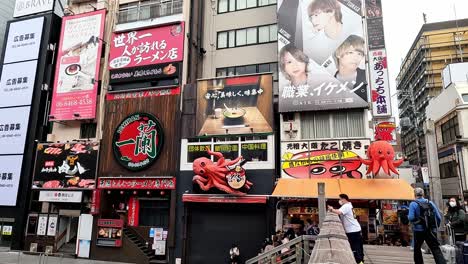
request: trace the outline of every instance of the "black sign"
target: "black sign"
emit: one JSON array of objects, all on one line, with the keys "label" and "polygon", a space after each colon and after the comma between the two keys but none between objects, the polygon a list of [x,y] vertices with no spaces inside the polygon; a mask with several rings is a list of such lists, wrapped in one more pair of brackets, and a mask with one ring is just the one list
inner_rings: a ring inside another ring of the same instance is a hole
[{"label": "black sign", "polygon": [[159,64],[128,68],[118,69],[114,70],[110,70],[110,79],[109,83],[114,84],[130,82],[139,81],[152,80],[173,79],[179,76],[180,67],[180,63],[166,63],[162,64]]},{"label": "black sign", "polygon": [[68,143],[46,144],[39,144],[37,147],[37,152],[33,188],[55,189],[70,188],[82,188],[95,189],[95,183],[99,143],[95,142],[88,142],[84,143]]},{"label": "black sign", "polygon": [[370,50],[379,49],[385,48],[385,43],[383,27],[383,21],[382,17],[378,18],[367,19],[367,24],[368,38],[369,48]]}]

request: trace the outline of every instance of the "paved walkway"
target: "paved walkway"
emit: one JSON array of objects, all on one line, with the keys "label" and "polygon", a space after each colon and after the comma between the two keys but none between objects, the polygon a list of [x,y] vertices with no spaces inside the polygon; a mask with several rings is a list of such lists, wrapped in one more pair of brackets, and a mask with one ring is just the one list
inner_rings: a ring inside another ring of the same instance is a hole
[{"label": "paved walkway", "polygon": [[[365,264],[413,264],[413,251],[411,251],[409,247],[401,247],[381,246],[365,245],[364,249],[366,257]],[[425,264],[433,264],[435,263],[433,259],[432,254],[423,254]]]},{"label": "paved walkway", "polygon": [[0,263],[3,264],[110,264],[112,263],[127,264],[129,263],[99,261],[83,259],[65,258],[55,257],[41,258],[37,255],[33,255],[25,254],[18,252],[0,252]]}]

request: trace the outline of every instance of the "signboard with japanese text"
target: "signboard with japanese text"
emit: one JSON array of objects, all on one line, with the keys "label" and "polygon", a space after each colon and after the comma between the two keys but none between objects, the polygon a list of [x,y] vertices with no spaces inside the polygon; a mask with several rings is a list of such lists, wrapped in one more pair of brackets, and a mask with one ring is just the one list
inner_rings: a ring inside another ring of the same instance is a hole
[{"label": "signboard with japanese text", "polygon": [[155,189],[168,190],[175,189],[175,178],[130,178],[115,177],[113,178],[101,177],[98,181],[98,189],[124,189],[147,190],[157,190]]},{"label": "signboard with japanese text", "polygon": [[123,220],[119,219],[98,219],[98,228],[96,244],[97,246],[116,247],[122,247]]},{"label": "signboard with japanese text", "polygon": [[361,179],[365,177],[366,167],[359,158],[366,158],[366,152],[370,144],[370,139],[350,139],[346,140],[332,140],[310,141],[294,141],[281,143],[281,166],[282,170],[281,175],[284,178],[338,178]]},{"label": "signboard with japanese text", "polygon": [[128,218],[127,222],[128,226],[138,226],[139,224],[139,217],[140,211],[139,213],[140,205],[138,198],[135,196],[131,196],[128,201],[128,214],[127,212]]},{"label": "signboard with japanese text", "polygon": [[57,57],[57,61],[51,107],[50,120],[94,119],[96,114],[96,99],[98,86],[101,52],[106,9],[96,11],[72,16],[63,16],[60,41]]},{"label": "signboard with japanese text", "polygon": [[114,156],[118,163],[125,168],[132,171],[140,171],[149,167],[158,158],[161,153],[164,137],[164,133],[162,125],[158,119],[154,115],[146,113],[135,113],[126,117],[115,130],[113,138],[112,145]]},{"label": "signboard with japanese text", "polygon": [[397,127],[395,122],[395,118],[389,118],[385,119],[381,119],[375,120],[373,121],[374,125],[374,139],[375,141],[379,140],[383,140],[388,142],[393,145],[397,145],[396,130]]},{"label": "signboard with japanese text", "polygon": [[176,87],[178,88],[158,89],[151,90],[137,91],[131,91],[119,93],[107,93],[106,96],[106,100],[112,101],[113,100],[119,100],[132,99],[150,97],[155,97],[171,95],[176,95],[180,94],[180,87]]},{"label": "signboard with japanese text", "polygon": [[36,159],[33,184],[33,188],[56,189],[70,188],[87,189],[94,189],[97,169],[97,163],[99,147],[99,142],[83,142],[79,143],[39,143],[37,146]]},{"label": "signboard with japanese text", "polygon": [[183,60],[184,30],[184,23],[162,26],[159,27],[121,33],[114,33],[112,37],[109,60],[109,66],[111,70],[125,68],[181,61]]},{"label": "signboard with japanese text", "polygon": [[20,179],[22,164],[23,155],[13,155],[11,156],[0,156],[0,193],[2,194],[0,198],[0,206],[16,206],[17,195]]},{"label": "signboard with japanese text", "polygon": [[26,106],[27,107],[4,108],[0,110],[0,154],[23,154],[24,150],[27,131],[29,121],[30,107]]},{"label": "signboard with japanese text", "polygon": [[0,107],[7,107],[23,105],[30,105],[34,89],[35,80],[37,65],[37,60],[33,60],[31,61],[21,62],[3,65],[2,74],[0,82]]},{"label": "signboard with japanese text", "polygon": [[126,68],[113,70],[110,74],[110,78],[109,82],[110,84],[130,82],[136,81],[149,80],[153,81],[158,80],[176,78],[179,76],[181,65],[180,63],[162,63],[164,64],[150,65],[130,68]]},{"label": "signboard with japanese text", "polygon": [[381,49],[379,50],[374,50],[370,51],[369,59],[370,71],[370,86],[372,93],[372,101],[373,117],[383,117],[392,115],[391,106],[390,83],[389,85],[387,57],[385,49]]},{"label": "signboard with japanese text", "polygon": [[385,43],[383,26],[382,9],[381,0],[366,0],[366,16],[368,41],[368,45],[370,50],[379,49],[385,48]]},{"label": "signboard with japanese text", "polygon": [[273,116],[272,99],[273,95],[272,86],[273,79],[271,74],[264,74],[260,75],[255,75],[237,76],[213,79],[199,80],[197,84],[197,102],[196,125],[199,136],[208,135],[267,133],[273,133]]},{"label": "signboard with japanese text", "polygon": [[34,14],[48,11],[52,11],[54,7],[54,1],[56,0],[16,0],[13,17],[17,18],[18,17]]},{"label": "signboard with japanese text", "polygon": [[4,64],[29,60],[38,60],[44,24],[44,16],[30,19],[11,22],[9,26],[7,40],[4,53]]},{"label": "signboard with japanese text", "polygon": [[49,215],[48,224],[47,232],[47,236],[55,236],[57,231],[58,217],[58,215]]},{"label": "signboard with japanese text", "polygon": [[82,192],[80,191],[40,191],[39,194],[39,201],[44,202],[58,202],[77,203],[81,203],[82,199]]},{"label": "signboard with japanese text", "polygon": [[40,214],[39,217],[37,229],[37,235],[44,236],[42,235],[46,235],[47,228],[47,224],[48,216],[44,214]]},{"label": "signboard with japanese text", "polygon": [[[279,87],[279,112],[307,111],[354,108],[368,108],[368,92],[365,65],[365,40],[362,23],[362,0],[349,1],[341,0],[289,0],[278,4],[278,11]],[[321,17],[325,15],[326,19]]]}]

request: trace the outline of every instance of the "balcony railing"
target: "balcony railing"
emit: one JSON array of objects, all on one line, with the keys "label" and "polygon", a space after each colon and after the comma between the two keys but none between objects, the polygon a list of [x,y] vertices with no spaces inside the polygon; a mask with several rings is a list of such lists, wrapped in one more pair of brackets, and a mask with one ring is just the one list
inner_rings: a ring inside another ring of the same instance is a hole
[{"label": "balcony railing", "polygon": [[156,18],[178,14],[182,13],[183,5],[183,0],[160,0],[162,1],[147,3],[143,3],[139,2],[138,4],[120,8],[118,16],[118,23],[120,24]]}]

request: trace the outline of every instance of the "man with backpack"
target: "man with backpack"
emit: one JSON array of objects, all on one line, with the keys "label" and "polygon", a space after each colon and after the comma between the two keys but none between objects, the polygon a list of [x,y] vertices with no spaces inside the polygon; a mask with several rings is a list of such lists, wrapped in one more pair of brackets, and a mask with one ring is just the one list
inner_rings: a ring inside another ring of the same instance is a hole
[{"label": "man with backpack", "polygon": [[415,188],[415,200],[409,204],[410,206],[408,218],[413,223],[414,239],[414,260],[415,264],[424,264],[421,247],[424,242],[428,245],[433,255],[436,264],[446,264],[446,261],[439,247],[439,243],[437,237],[437,229],[441,222],[441,217],[439,211],[433,202],[424,198],[424,190],[420,188]]}]

